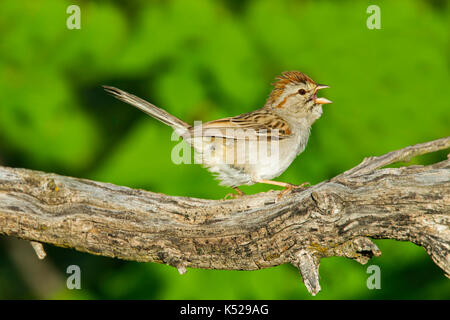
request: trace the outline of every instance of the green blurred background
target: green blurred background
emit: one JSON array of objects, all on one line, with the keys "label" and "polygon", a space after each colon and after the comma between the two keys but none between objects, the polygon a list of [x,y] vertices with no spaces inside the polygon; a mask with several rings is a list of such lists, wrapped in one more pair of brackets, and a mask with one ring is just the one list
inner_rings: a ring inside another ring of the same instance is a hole
[{"label": "green blurred background", "polygon": [[[450,108],[449,45],[450,15],[449,1],[224,1],[193,0],[155,1],[30,1],[0,0],[0,165],[22,167],[97,180],[174,195],[219,199],[231,190],[219,186],[209,173],[197,165],[174,165],[170,159],[171,150],[178,142],[170,141],[171,129],[106,94],[100,85],[114,85],[149,100],[190,123],[247,112],[263,106],[275,76],[286,70],[298,70],[331,87],[322,94],[335,102],[325,108],[322,118],[314,125],[307,149],[278,180],[296,183],[305,182],[318,183],[354,166],[367,156],[380,154],[409,145],[448,136],[450,131]],[[0,298],[113,299],[310,299],[297,270],[288,265],[252,272],[189,269],[183,277],[172,267],[157,264],[129,262],[89,255],[72,250],[46,246],[48,257],[39,262],[27,242],[0,236]],[[344,258],[323,259],[320,267],[322,291],[313,299],[383,299],[450,298],[450,282],[420,247],[413,244],[388,240],[376,240],[384,255],[364,266]],[[73,264],[80,266],[82,273],[81,290],[67,290],[66,285],[66,268]],[[77,4],[81,9],[81,30],[70,30],[66,28],[67,6]],[[366,267],[372,263],[381,267],[381,290],[368,290]],[[381,8],[381,30],[368,30],[366,7],[375,3]],[[445,159],[446,151],[413,159],[412,163],[424,164]],[[244,192],[254,193],[271,189],[267,186],[243,187]]]}]

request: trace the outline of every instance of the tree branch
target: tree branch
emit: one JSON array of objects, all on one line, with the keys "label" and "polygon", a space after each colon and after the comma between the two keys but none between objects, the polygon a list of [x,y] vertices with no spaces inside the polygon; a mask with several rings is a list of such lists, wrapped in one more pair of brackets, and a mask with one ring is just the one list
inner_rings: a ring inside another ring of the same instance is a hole
[{"label": "tree branch", "polygon": [[[232,200],[208,200],[170,196],[98,182],[23,169],[0,167],[0,233],[36,242],[52,244],[94,254],[129,260],[170,264],[184,274],[187,267],[214,269],[252,270],[290,263],[299,269],[308,290],[314,295],[320,290],[318,269],[321,257],[344,256],[364,264],[373,256],[380,256],[380,251],[369,238],[385,238],[411,242],[424,247],[435,263],[450,276],[450,159],[431,165],[378,169],[397,161],[403,161],[414,156],[450,147],[450,137],[441,139],[412,146],[377,157],[366,158],[360,165],[333,178],[303,190],[294,191],[277,200],[279,191],[269,191]],[[42,254],[43,249],[34,243],[35,248]]]}]

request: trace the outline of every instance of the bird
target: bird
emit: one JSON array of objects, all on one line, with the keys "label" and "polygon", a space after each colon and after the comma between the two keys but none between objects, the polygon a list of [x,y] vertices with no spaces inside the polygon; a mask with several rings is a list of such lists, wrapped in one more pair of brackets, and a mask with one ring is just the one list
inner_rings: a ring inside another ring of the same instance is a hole
[{"label": "bird", "polygon": [[274,87],[262,108],[243,114],[202,123],[192,126],[153,104],[134,95],[112,86],[102,86],[106,91],[116,98],[137,108],[170,127],[194,149],[196,158],[196,163],[200,163],[216,176],[222,186],[232,187],[238,194],[228,194],[237,197],[245,195],[239,186],[260,183],[279,186],[284,188],[279,197],[297,188],[302,188],[309,183],[303,183],[299,185],[272,180],[282,174],[291,164],[297,156],[305,150],[313,123],[321,117],[323,111],[322,106],[333,102],[323,97],[317,97],[318,90],[329,88],[329,85],[318,84],[304,73],[297,71],[285,71],[272,83]]}]

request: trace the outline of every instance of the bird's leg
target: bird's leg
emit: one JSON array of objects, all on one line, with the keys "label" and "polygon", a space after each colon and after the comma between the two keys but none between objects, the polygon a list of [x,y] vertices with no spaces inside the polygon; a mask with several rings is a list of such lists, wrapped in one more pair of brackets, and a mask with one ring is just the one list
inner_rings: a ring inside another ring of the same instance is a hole
[{"label": "bird's leg", "polygon": [[236,194],[232,193],[228,193],[225,197],[225,199],[230,198],[238,198],[245,195],[245,193],[237,187],[231,187],[238,193]]},{"label": "bird's leg", "polygon": [[239,196],[241,196],[245,195],[245,193],[237,187],[233,187],[233,189],[237,192]]},{"label": "bird's leg", "polygon": [[299,185],[292,184],[283,182],[282,182],[263,179],[256,181],[259,183],[269,184],[279,186],[286,188],[285,189],[281,191],[277,198],[279,199],[285,195],[287,193],[293,190],[294,189],[299,189],[304,187],[307,185],[312,185],[308,182],[306,182]]}]

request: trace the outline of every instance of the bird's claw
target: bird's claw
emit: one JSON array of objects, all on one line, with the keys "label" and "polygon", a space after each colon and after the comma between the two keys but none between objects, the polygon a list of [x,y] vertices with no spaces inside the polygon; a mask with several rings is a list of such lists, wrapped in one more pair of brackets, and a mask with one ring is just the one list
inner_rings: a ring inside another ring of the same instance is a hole
[{"label": "bird's claw", "polygon": [[235,199],[239,198],[245,195],[238,187],[233,187],[233,189],[238,193],[227,193],[229,194],[225,195],[224,200],[229,199],[227,198]]},{"label": "bird's claw", "polygon": [[277,200],[279,200],[285,195],[295,189],[305,189],[312,185],[308,182],[305,182],[299,185],[291,184],[290,184],[283,190],[280,193],[277,197]]},{"label": "bird's claw", "polygon": [[242,196],[243,195],[233,193],[229,193],[225,195],[224,200],[231,199],[236,199]]}]

